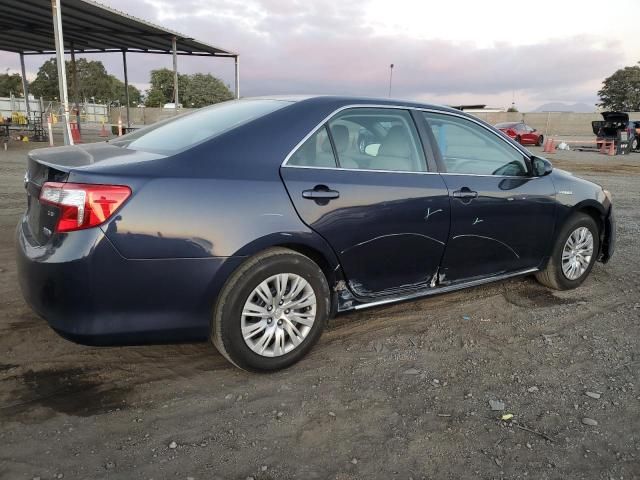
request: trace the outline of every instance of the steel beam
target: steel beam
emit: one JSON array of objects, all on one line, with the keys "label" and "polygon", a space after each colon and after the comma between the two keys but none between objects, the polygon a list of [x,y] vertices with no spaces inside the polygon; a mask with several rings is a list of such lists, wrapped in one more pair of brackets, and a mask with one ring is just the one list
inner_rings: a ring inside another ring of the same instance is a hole
[{"label": "steel beam", "polygon": [[64,54],[64,43],[62,27],[62,20],[60,6],[60,0],[51,0],[54,34],[54,39],[56,47],[56,59],[58,74],[60,101],[63,108],[63,127],[64,141],[65,145],[74,145],[71,133],[69,122],[69,108],[65,61]]},{"label": "steel beam", "polygon": [[20,57],[21,71],[22,83],[23,93],[25,100],[25,105],[27,117],[30,122],[30,116],[29,93],[29,87],[28,82],[26,78],[26,73],[24,60],[24,56],[21,52]]},{"label": "steel beam", "polygon": [[127,61],[126,56],[126,50],[122,51],[123,62],[124,74],[125,96],[126,105],[127,123],[127,127],[131,127],[130,114],[130,102],[128,86],[129,86],[128,81]]}]

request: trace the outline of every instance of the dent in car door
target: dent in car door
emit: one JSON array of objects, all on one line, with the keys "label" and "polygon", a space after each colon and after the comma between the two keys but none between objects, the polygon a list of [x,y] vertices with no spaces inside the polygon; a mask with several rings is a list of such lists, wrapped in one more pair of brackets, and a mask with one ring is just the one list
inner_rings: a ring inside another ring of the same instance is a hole
[{"label": "dent in car door", "polygon": [[548,252],[553,233],[555,213],[555,189],[550,177],[533,177],[529,175],[527,162],[521,152],[497,135],[476,123],[465,118],[447,114],[424,113],[438,146],[437,153],[443,169],[443,177],[451,196],[451,229],[441,269],[445,282],[454,282],[538,267]]},{"label": "dent in car door", "polygon": [[[428,287],[440,264],[449,228],[449,201],[446,188],[440,175],[416,171],[386,171],[361,168],[366,164],[393,168],[395,159],[392,154],[403,153],[397,149],[397,130],[392,130],[395,123],[412,129],[410,139],[412,150],[420,149],[418,162],[425,162],[410,114],[404,110],[360,109],[347,110],[336,120],[330,122],[333,140],[328,143],[327,126],[323,127],[306,141],[281,169],[281,175],[295,207],[303,221],[327,240],[338,256],[353,293],[361,297],[371,297]],[[387,120],[388,131],[379,130],[371,134],[380,136],[379,147],[371,158],[363,155],[358,145],[362,124],[369,125],[371,115],[378,115]],[[351,168],[338,168],[336,163],[327,166],[327,150],[331,143],[336,147],[341,163]],[[404,168],[421,165],[406,157],[396,163]]]}]

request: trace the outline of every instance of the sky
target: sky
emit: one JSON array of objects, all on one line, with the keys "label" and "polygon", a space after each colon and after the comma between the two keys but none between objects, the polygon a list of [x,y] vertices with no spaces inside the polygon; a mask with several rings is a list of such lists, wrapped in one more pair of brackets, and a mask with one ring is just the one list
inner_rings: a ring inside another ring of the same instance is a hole
[{"label": "sky", "polygon": [[[619,68],[636,64],[640,59],[640,37],[637,33],[637,0],[620,0],[609,18],[602,15],[602,1],[532,1],[458,0],[452,1],[362,0],[101,0],[105,5],[240,54],[241,94],[245,96],[280,94],[340,94],[385,97],[389,94],[389,65],[394,63],[391,97],[445,104],[485,104],[506,108],[513,102],[523,112],[548,102],[596,104],[602,80]],[[233,86],[233,60],[201,57],[179,57],[179,69],[182,73],[209,72]],[[129,81],[142,89],[148,88],[149,70],[171,66],[171,56],[129,54]],[[86,56],[104,61],[109,72],[123,79],[120,53]],[[19,71],[19,57],[15,54],[0,51],[0,71]],[[27,77],[33,78],[44,57],[27,57]]]}]

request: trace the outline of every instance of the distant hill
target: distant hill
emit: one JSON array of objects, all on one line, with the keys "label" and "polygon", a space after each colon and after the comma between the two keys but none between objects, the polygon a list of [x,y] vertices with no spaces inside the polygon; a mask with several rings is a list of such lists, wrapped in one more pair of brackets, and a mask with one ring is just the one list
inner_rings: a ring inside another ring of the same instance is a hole
[{"label": "distant hill", "polygon": [[540,106],[534,111],[537,112],[567,112],[588,113],[592,113],[596,110],[595,106],[591,106],[587,104],[583,103],[567,104],[559,102],[550,102],[552,103],[547,103]]}]

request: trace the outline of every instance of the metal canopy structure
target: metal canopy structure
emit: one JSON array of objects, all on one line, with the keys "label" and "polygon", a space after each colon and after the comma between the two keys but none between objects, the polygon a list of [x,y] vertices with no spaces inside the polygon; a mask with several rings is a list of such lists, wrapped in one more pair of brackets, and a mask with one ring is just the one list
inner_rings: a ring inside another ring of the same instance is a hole
[{"label": "metal canopy structure", "polygon": [[[70,54],[74,63],[76,53],[97,53],[122,52],[127,103],[127,120],[129,120],[128,79],[126,60],[126,53],[169,54],[173,56],[174,82],[174,100],[177,108],[179,103],[177,77],[177,55],[184,55],[234,58],[235,64],[235,96],[239,99],[239,57],[237,53],[198,41],[190,37],[131,16],[90,0],[0,0],[0,50],[18,53],[20,57],[25,98],[28,98],[28,87],[25,76],[24,55],[57,55],[60,86],[60,99],[65,109],[65,120],[68,125],[68,102],[64,63],[64,54]],[[65,142],[73,143],[66,131]]]}]

